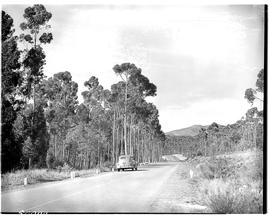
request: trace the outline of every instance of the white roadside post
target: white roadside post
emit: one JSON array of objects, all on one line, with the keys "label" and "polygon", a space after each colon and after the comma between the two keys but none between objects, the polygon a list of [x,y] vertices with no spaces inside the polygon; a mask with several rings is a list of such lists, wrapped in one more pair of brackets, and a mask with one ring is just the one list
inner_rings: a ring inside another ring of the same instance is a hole
[{"label": "white roadside post", "polygon": [[192,170],[190,168],[190,178],[192,179],[193,178],[193,174],[194,174]]},{"label": "white roadside post", "polygon": [[25,179],[24,177],[24,185],[25,187],[28,183],[27,180],[27,176]]},{"label": "white roadside post", "polygon": [[74,179],[75,177],[75,172],[73,170],[71,173],[71,179]]}]

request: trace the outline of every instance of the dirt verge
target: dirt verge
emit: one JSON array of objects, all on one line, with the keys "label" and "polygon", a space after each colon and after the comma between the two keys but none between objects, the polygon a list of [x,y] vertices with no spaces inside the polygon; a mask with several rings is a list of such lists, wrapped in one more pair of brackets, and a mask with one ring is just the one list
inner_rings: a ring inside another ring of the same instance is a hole
[{"label": "dirt verge", "polygon": [[162,186],[156,198],[151,205],[151,212],[164,213],[164,212],[169,213],[205,213],[209,212],[208,208],[204,206],[199,205],[196,201],[197,197],[198,183],[192,180],[189,173],[190,169],[190,164],[187,162],[179,162],[179,163],[175,171]]}]

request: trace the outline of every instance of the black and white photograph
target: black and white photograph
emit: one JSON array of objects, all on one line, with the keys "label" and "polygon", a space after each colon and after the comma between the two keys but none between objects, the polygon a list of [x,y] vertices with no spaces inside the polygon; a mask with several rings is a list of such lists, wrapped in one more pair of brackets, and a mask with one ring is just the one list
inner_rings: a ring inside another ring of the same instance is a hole
[{"label": "black and white photograph", "polygon": [[8,3],[1,4],[1,170],[1,216],[11,213],[20,214],[109,214],[262,214],[266,213],[266,117],[267,111],[265,77],[267,82],[267,26],[268,6],[261,4],[165,4],[127,2],[122,4],[114,3],[64,4],[38,2],[15,4]]}]

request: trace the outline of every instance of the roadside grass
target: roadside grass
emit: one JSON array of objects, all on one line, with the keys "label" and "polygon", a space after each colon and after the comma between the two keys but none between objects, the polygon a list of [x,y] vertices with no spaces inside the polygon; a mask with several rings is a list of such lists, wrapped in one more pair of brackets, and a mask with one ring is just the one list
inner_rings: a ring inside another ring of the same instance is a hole
[{"label": "roadside grass", "polygon": [[205,175],[199,175],[192,180],[198,183],[199,187],[198,192],[198,197],[200,204],[205,205],[210,208],[212,213],[262,213],[263,209],[263,152],[256,150],[251,150],[243,152],[239,152],[228,155],[222,155],[212,158],[203,159],[203,162],[206,163],[215,168],[213,178],[206,178]]},{"label": "roadside grass", "polygon": [[202,183],[201,188],[201,200],[203,204],[210,208],[213,213],[225,213],[223,214],[240,213],[242,214],[247,213],[262,213],[263,204],[262,197],[262,191],[258,183],[254,182],[249,185],[240,185],[232,180],[228,181],[225,181],[221,179],[215,179],[213,180],[207,180]]},{"label": "roadside grass", "polygon": [[[6,173],[2,175],[1,176],[1,190],[4,191],[22,187],[24,184],[24,178],[27,178],[27,182],[29,185],[33,185],[39,183],[58,181],[59,181],[70,178],[71,176],[69,172],[74,171],[76,177],[84,177],[91,176],[96,174],[96,169],[81,170],[65,170],[59,171],[59,170],[37,169],[34,169],[30,170],[19,170],[14,172]],[[102,168],[100,172],[104,172],[109,171]]]}]

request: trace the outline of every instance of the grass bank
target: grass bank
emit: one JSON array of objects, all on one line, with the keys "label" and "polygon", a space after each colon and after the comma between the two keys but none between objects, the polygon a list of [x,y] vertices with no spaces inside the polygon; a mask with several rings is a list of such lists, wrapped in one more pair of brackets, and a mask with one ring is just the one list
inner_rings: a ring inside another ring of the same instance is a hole
[{"label": "grass bank", "polygon": [[[71,177],[71,171],[74,171],[76,177],[87,177],[92,176],[97,174],[96,169],[80,170],[65,170],[59,171],[59,170],[37,169],[34,169],[30,170],[18,170],[14,172],[12,172],[6,173],[1,175],[1,190],[3,191],[7,191],[9,190],[23,188],[24,186],[24,178],[27,178],[27,181],[28,185],[32,185],[40,183],[59,181],[63,180],[68,179]],[[106,172],[110,170],[106,168],[103,169],[103,168],[99,171],[104,172]]]},{"label": "grass bank", "polygon": [[214,213],[262,213],[263,209],[263,152],[258,150],[250,150],[243,152],[238,152],[226,155],[220,155],[214,158],[204,158],[206,157],[195,158],[191,162],[195,168],[195,176],[192,180],[198,182],[198,199],[201,205],[205,205]]}]

